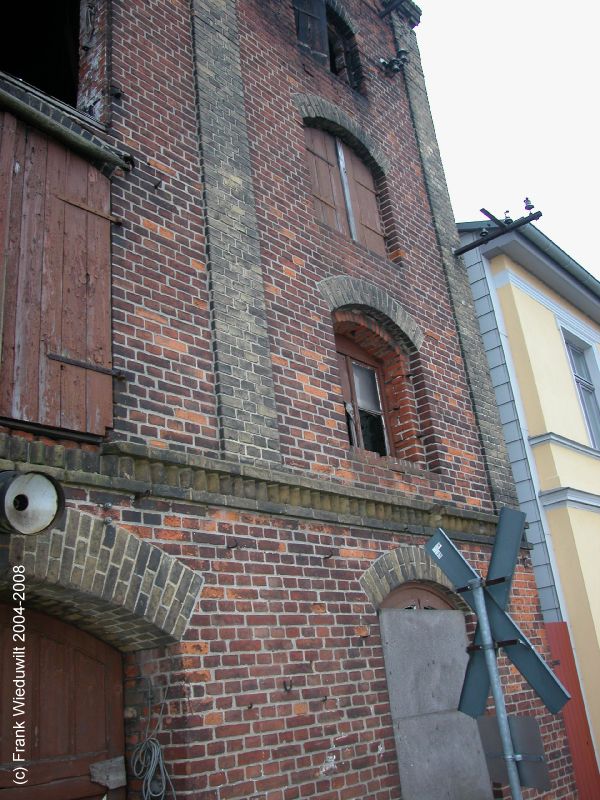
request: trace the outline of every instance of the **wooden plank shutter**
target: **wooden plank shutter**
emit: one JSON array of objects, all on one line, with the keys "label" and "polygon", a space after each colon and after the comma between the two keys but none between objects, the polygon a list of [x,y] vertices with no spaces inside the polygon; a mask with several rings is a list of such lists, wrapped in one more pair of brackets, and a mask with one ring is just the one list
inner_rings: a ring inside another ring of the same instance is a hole
[{"label": "wooden plank shutter", "polygon": [[304,128],[307,150],[307,159],[311,178],[315,210],[318,219],[330,227],[349,237],[350,234],[345,203],[336,151],[335,139],[329,134],[321,130],[313,128]]},{"label": "wooden plank shutter", "polygon": [[0,364],[0,416],[73,431],[102,435],[112,423],[111,333],[110,328],[110,181],[84,160],[56,142],[4,113],[1,123],[0,166],[3,187],[7,187],[0,204],[0,232],[3,259],[0,263],[0,289],[2,334]]},{"label": "wooden plank shutter", "polygon": [[329,60],[329,50],[326,11],[325,0],[293,0],[296,24],[296,31],[299,44],[305,48],[316,58],[325,65]]},{"label": "wooden plank shutter", "polygon": [[352,207],[358,241],[382,256],[386,257],[386,249],[381,222],[374,177],[371,171],[367,166],[353,150],[344,144],[343,149]]}]

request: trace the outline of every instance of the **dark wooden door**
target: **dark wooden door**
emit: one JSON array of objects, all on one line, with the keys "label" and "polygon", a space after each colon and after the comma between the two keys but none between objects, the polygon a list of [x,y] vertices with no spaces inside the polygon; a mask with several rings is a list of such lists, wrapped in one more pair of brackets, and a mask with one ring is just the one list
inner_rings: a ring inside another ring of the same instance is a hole
[{"label": "dark wooden door", "polygon": [[[89,780],[90,764],[121,756],[124,751],[121,654],[116,650],[86,633],[49,616],[29,610],[25,610],[25,693],[23,714],[13,717],[15,692],[13,679],[21,673],[13,648],[24,644],[12,640],[12,608],[0,604],[0,797],[5,800],[102,800],[105,796],[111,800],[125,800],[125,789],[109,790]],[[28,782],[23,788],[13,784],[12,757],[15,740],[13,725],[16,719],[25,720],[25,752]]]}]

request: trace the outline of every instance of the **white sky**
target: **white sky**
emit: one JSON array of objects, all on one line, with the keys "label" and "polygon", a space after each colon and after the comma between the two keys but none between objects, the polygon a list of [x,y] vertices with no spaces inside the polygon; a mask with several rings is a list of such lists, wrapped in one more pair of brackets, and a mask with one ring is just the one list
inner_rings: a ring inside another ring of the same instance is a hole
[{"label": "white sky", "polygon": [[523,199],[528,196],[543,216],[536,225],[564,251],[600,280],[600,221],[597,198],[600,187],[600,5],[594,0],[573,3],[557,0],[415,0],[423,12],[420,25],[416,29],[435,126],[453,206],[457,221],[486,220],[478,211],[483,206],[499,217],[508,209],[513,220],[525,214]]}]

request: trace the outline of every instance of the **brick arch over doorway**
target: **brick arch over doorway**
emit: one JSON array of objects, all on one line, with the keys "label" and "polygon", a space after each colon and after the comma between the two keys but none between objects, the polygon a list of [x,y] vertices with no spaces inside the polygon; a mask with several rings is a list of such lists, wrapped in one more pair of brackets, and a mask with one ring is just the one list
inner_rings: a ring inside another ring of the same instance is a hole
[{"label": "brick arch over doorway", "polygon": [[402,544],[393,550],[378,557],[360,579],[360,584],[375,608],[379,610],[386,597],[395,590],[407,584],[418,583],[424,587],[429,586],[439,594],[446,598],[455,609],[465,612],[471,611],[462,598],[454,592],[450,582],[421,546]]},{"label": "brick arch over doorway", "polygon": [[27,606],[58,616],[65,622],[72,623],[124,652],[153,648],[181,641],[197,602],[205,578],[148,541],[142,540],[120,527],[106,524],[103,520],[70,508],[65,515],[64,525],[35,536],[11,536],[8,569],[0,573],[0,594],[8,589],[11,569],[15,564],[24,564],[27,593]]}]

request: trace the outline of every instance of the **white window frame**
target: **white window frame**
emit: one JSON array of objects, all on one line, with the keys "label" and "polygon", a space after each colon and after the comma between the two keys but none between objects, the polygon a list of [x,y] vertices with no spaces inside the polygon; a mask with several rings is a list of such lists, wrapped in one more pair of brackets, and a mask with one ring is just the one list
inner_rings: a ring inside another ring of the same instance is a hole
[{"label": "white window frame", "polygon": [[[563,327],[562,331],[568,360],[589,439],[592,447],[600,451],[600,423],[596,423],[590,416],[586,402],[583,397],[583,391],[592,393],[592,402],[595,402],[598,413],[600,417],[600,374],[594,345],[582,339]],[[577,350],[583,355],[590,379],[577,373],[572,353],[573,349]]]}]

